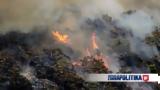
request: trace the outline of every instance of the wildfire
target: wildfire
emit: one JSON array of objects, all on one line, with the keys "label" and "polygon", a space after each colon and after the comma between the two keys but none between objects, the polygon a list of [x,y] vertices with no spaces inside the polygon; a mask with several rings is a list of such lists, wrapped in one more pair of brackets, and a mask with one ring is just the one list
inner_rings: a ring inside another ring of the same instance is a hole
[{"label": "wildfire", "polygon": [[108,58],[106,57],[102,54],[100,55],[96,55],[93,57],[97,60],[99,60],[103,62],[103,66],[106,68],[110,67],[109,66],[107,60],[108,62]]},{"label": "wildfire", "polygon": [[68,43],[69,39],[69,36],[65,34],[63,34],[57,31],[53,31],[52,34],[55,38],[56,36],[56,39],[60,42],[64,43]]},{"label": "wildfire", "polygon": [[[104,67],[108,68],[108,65],[107,58],[103,55],[104,54],[99,51],[99,47],[96,41],[96,33],[94,31],[92,34],[92,46],[94,50],[94,52],[95,52],[97,53],[93,54],[93,56],[96,60],[100,60],[104,63],[103,66],[106,66]],[[91,55],[90,52],[89,55]],[[89,52],[89,51],[88,50],[88,52]]]},{"label": "wildfire", "polygon": [[[108,62],[109,58],[106,58],[108,57],[101,52],[99,47],[96,41],[96,34],[97,33],[93,32],[91,38],[91,42],[89,46],[92,46],[85,49],[85,54],[84,52],[85,56],[82,60],[81,58],[81,60],[72,62],[72,65],[75,67],[79,67],[77,68],[81,67],[84,68],[89,67],[90,69],[90,65],[92,68],[92,65],[96,65],[96,64],[97,60],[103,67],[104,70],[104,67],[107,71],[109,69],[109,65]],[[94,66],[96,67],[98,66]]]},{"label": "wildfire", "polygon": [[95,31],[92,35],[92,43],[93,49],[98,49],[99,48],[96,42],[96,35]]},{"label": "wildfire", "polygon": [[87,47],[86,52],[87,56],[91,56],[91,53]]}]

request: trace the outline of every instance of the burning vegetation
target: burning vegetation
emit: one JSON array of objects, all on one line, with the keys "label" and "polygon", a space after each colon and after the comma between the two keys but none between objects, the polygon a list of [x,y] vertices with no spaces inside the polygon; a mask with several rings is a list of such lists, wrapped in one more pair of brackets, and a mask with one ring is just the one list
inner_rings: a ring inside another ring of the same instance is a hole
[{"label": "burning vegetation", "polygon": [[[96,33],[94,33],[96,32],[92,33],[91,38],[91,45],[92,47],[91,52],[87,47],[85,55],[86,56],[82,59],[77,61],[73,61],[72,65],[79,68],[83,68],[88,69],[88,70],[85,71],[89,71],[89,72],[85,72],[87,73],[103,73],[108,72],[108,67],[109,69],[107,59],[99,49],[98,42],[97,44],[96,37]],[[103,71],[105,72],[99,72],[100,67],[99,69],[99,67],[97,67],[97,72],[96,69],[95,64],[99,65],[97,64],[99,64],[102,70]],[[95,71],[93,72],[92,71],[90,72],[89,69],[90,68],[93,67],[91,66],[95,67]]]},{"label": "burning vegetation", "polygon": [[61,32],[56,31],[54,32],[53,30],[52,34],[54,38],[55,37],[57,41],[58,41],[65,44],[69,42],[69,36],[65,34],[59,33]]},{"label": "burning vegetation", "polygon": [[95,31],[92,35],[92,45],[94,50],[99,49],[99,48],[96,41],[96,35]]},{"label": "burning vegetation", "polygon": [[[145,38],[144,42],[146,42],[146,44],[157,48],[157,52],[150,58],[144,56],[132,51],[130,42],[128,38],[134,38],[133,34],[125,29],[117,26],[110,20],[112,19],[107,19],[108,16],[105,16],[105,20],[104,18],[86,21],[86,28],[90,30],[84,40],[88,43],[85,43],[86,47],[83,48],[84,51],[77,51],[72,45],[76,45],[72,37],[68,35],[63,33],[63,31],[50,31],[46,29],[45,30],[35,31],[27,33],[17,32],[19,31],[10,32],[0,35],[0,73],[1,71],[0,80],[0,90],[62,90],[122,90],[135,90],[127,83],[94,83],[86,82],[83,78],[85,74],[92,73],[130,73],[160,73],[160,55],[159,44],[160,34],[159,28],[154,28],[156,29],[152,34]],[[149,83],[145,84],[141,82],[137,88],[137,89],[142,90],[147,86],[151,87],[155,90],[159,90],[160,86],[154,83]],[[103,29],[107,27],[106,24],[110,25],[111,29],[104,32]],[[68,42],[73,44],[69,47],[67,46]],[[104,43],[106,38],[109,43]],[[98,40],[103,38],[104,42]],[[78,45],[82,42],[78,41]],[[101,33],[97,30],[102,30]]]}]

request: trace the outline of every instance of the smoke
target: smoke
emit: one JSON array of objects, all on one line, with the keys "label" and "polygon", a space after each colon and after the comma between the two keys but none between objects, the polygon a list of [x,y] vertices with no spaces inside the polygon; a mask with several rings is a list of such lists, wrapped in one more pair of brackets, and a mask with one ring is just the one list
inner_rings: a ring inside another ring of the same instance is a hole
[{"label": "smoke", "polygon": [[119,72],[121,68],[120,65],[118,57],[119,56],[114,53],[113,55],[109,55],[109,59],[107,61],[109,65],[109,70],[113,72],[114,73],[115,73]]},{"label": "smoke", "polygon": [[145,0],[140,0],[142,1],[136,0],[120,0],[122,1],[118,1],[123,4],[125,8],[131,9],[135,8],[136,9],[142,9],[146,8],[151,9],[157,9],[157,11],[160,7],[160,2],[159,4],[158,0],[149,0],[151,1]]},{"label": "smoke", "polygon": [[148,14],[142,11],[135,11],[137,12],[132,12],[134,13],[127,15],[129,14],[123,14],[121,19],[119,21],[120,26],[122,26],[132,31],[134,35],[138,37],[143,38],[148,34],[150,34],[154,29],[155,22],[154,24],[154,22]]},{"label": "smoke", "polygon": [[132,52],[137,54],[138,55],[143,58],[151,58],[155,55],[158,55],[157,49],[154,47],[150,46],[143,41],[142,39],[133,37],[132,38],[128,38],[128,39],[130,43],[130,48]]},{"label": "smoke", "polygon": [[[121,14],[131,7],[136,6],[145,6],[145,4],[148,9],[149,5],[152,8],[158,8],[158,5],[156,4],[156,0],[148,1],[142,0],[144,1],[139,1],[135,0],[131,1],[122,0],[124,1],[110,0],[98,0],[100,1],[94,0],[87,0],[89,1],[83,0],[44,0],[11,0],[13,1],[7,0],[0,0],[0,11],[1,11],[0,15],[1,23],[0,21],[1,31],[5,32],[11,28],[18,28],[23,29],[23,32],[26,32],[33,27],[38,26],[47,26],[52,28],[53,26],[59,24],[63,24],[60,26],[74,30],[76,29],[77,22],[86,17],[94,18],[98,16],[100,16],[107,13],[108,15],[113,17],[115,19],[121,17]],[[121,23],[125,23],[122,25],[128,26],[137,30],[142,28],[145,29],[147,28],[150,29],[150,26],[153,25],[153,21],[149,19],[150,14],[148,14],[145,10],[140,8],[141,11],[142,9],[142,12],[138,12],[134,14],[129,16],[123,17],[121,18],[124,18]],[[137,29],[138,25],[142,26],[142,27]],[[126,24],[129,22],[132,21],[129,25]],[[140,22],[136,25],[135,22]],[[144,5],[142,5],[143,3],[141,2],[145,2]],[[144,23],[143,22],[149,22],[147,23],[142,24]],[[156,5],[157,6],[152,6],[152,5]],[[59,23],[59,22],[63,22],[64,23]],[[145,28],[143,27],[147,26],[146,28]],[[133,24],[133,26],[130,25]]]},{"label": "smoke", "polygon": [[[30,32],[34,27],[38,27],[43,26],[49,28],[42,31],[48,30],[55,31],[59,31],[69,35],[70,43],[69,47],[73,48],[76,51],[80,52],[84,52],[86,48],[90,47],[91,41],[90,43],[91,36],[94,31],[98,32],[97,37],[97,42],[100,47],[100,49],[109,59],[109,69],[114,72],[119,72],[120,68],[121,69],[117,53],[108,51],[109,45],[112,41],[109,31],[113,29],[117,26],[124,29],[132,32],[135,37],[127,37],[129,42],[131,51],[136,54],[143,57],[151,58],[155,55],[152,47],[151,47],[144,43],[143,39],[154,30],[154,26],[158,24],[160,20],[159,18],[160,12],[158,11],[160,8],[160,3],[156,0],[149,0],[151,1],[143,0],[87,0],[0,0],[0,33],[4,33],[9,32],[16,29],[22,32]],[[31,67],[25,67],[20,74],[30,80],[34,78],[33,71]],[[111,22],[106,21],[98,18],[106,14],[112,17],[116,24],[110,25]],[[91,20],[92,28],[85,28],[90,25],[88,25],[85,20],[89,18]],[[136,10],[130,14],[124,12],[129,10]],[[132,88],[139,87],[139,85],[133,85]],[[142,88],[146,87],[150,89],[150,87],[145,86]],[[123,49],[127,47],[122,46]],[[47,46],[44,42],[45,46],[43,47]]]},{"label": "smoke", "polygon": [[142,1],[136,0],[118,0],[124,7],[125,9],[130,10],[143,10],[144,11],[154,18],[154,20],[158,25],[160,22],[159,23],[160,18],[159,17],[160,13],[159,8],[160,10],[160,4],[158,0],[148,0],[150,1],[146,0],[140,0]]},{"label": "smoke", "polygon": [[30,66],[26,66],[24,67],[23,67],[21,72],[20,75],[24,76],[26,78],[31,81],[32,80],[35,78],[33,67],[32,69]]},{"label": "smoke", "polygon": [[[11,0],[13,1],[7,0],[0,0],[0,12],[1,10],[0,17],[1,20],[0,25],[0,32],[4,33],[10,31],[14,29],[24,32],[28,32],[32,30],[33,27],[45,26],[51,30],[57,31],[61,31],[68,34],[71,40],[71,46],[76,50],[81,52],[84,51],[89,44],[89,40],[90,36],[93,31],[94,30],[89,30],[85,28],[81,28],[81,26],[85,25],[86,18],[89,18],[94,19],[98,17],[100,17],[105,14],[107,14],[113,18],[116,22],[117,26],[122,27],[128,30],[132,31],[135,36],[144,39],[146,35],[151,33],[154,29],[153,28],[155,24],[155,19],[152,19],[152,15],[147,12],[147,10],[149,10],[159,8],[157,4],[154,2],[157,0],[147,1],[142,5],[145,0],[141,1],[133,0],[135,1],[130,1],[122,0],[124,1],[112,0],[78,0]],[[138,43],[134,41],[135,39],[130,43],[132,47],[130,49],[134,51],[132,52],[141,53],[135,49],[137,45],[143,45],[144,49],[142,51],[146,50],[151,51],[146,45],[144,45],[143,41]],[[110,43],[110,41],[105,39],[110,39],[104,35],[102,31],[99,31],[101,33],[97,35],[103,37],[99,39],[99,43],[101,44],[102,48],[102,49],[107,47],[105,43]],[[122,13],[130,9],[137,9],[139,10],[135,12],[130,14],[126,14]],[[107,25],[105,25],[104,31],[108,31],[114,27],[115,26],[107,27]],[[105,53],[109,53],[106,50]],[[155,6],[152,7],[152,5],[156,5]],[[104,22],[103,22],[105,24],[109,24]],[[96,27],[95,29],[98,31]],[[151,54],[147,54],[147,56],[149,55]]]},{"label": "smoke", "polygon": [[132,88],[132,90],[154,90],[154,89],[151,85],[142,83],[128,83],[126,84]]},{"label": "smoke", "polygon": [[[0,12],[1,10],[0,17],[1,21],[0,24],[1,28],[1,32],[6,32],[12,28],[16,28],[23,29],[22,31],[24,32],[28,32],[28,30],[36,26],[46,26],[51,27],[60,21],[65,21],[63,25],[65,26],[68,25],[68,27],[72,27],[74,23],[75,23],[83,17],[93,17],[96,15],[101,15],[107,12],[113,16],[117,15],[117,13],[122,12],[122,10],[120,6],[113,0],[99,0],[101,1],[93,0],[88,0],[90,1],[82,0],[11,0],[13,1],[7,0],[0,0]],[[113,11],[112,6],[114,6],[114,10]],[[74,20],[76,17],[76,21]],[[72,21],[67,21],[70,20]]]}]

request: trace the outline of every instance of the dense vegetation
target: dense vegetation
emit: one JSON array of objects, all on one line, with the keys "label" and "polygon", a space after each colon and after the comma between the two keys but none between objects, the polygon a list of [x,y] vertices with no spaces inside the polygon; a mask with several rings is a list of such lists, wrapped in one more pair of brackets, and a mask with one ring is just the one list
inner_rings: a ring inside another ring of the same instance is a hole
[{"label": "dense vegetation", "polygon": [[[14,32],[10,32],[4,35],[0,35],[0,90],[133,90],[125,83],[92,83],[86,82],[83,78],[81,74],[84,73],[106,73],[111,72],[104,66],[104,62],[102,60],[98,60],[92,56],[85,56],[81,59],[76,61],[81,63],[81,66],[73,65],[70,56],[65,55],[62,49],[54,45],[55,41],[48,36],[48,32],[34,32],[26,33]],[[144,72],[160,73],[160,29],[156,27],[152,34],[147,36],[144,42],[151,46],[156,47],[159,53],[149,59],[143,58],[136,54],[132,52],[129,48],[129,44],[126,38],[129,33],[129,35],[132,33],[125,31],[119,31],[118,27],[109,31],[111,36],[111,42],[108,46],[113,49],[109,52],[117,52],[119,55],[119,60],[125,63],[121,65],[121,69],[119,72],[127,73],[128,72],[132,72],[132,70],[128,70],[128,67],[144,68]],[[148,83],[154,90],[160,90],[160,86],[155,83]],[[86,21],[90,24],[94,24],[94,28],[105,27],[97,25],[96,21]],[[74,51],[70,48],[63,45],[61,45],[70,51]],[[104,19],[108,19],[105,16]],[[52,47],[47,47],[50,45]],[[111,21],[111,19],[108,20]]]}]

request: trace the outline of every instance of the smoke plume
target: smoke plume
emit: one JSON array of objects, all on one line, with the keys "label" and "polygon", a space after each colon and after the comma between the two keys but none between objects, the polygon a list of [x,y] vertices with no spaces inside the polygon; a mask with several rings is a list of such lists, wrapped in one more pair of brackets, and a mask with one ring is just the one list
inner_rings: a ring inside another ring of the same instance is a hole
[{"label": "smoke plume", "polygon": [[[48,42],[52,42],[50,32],[54,31],[58,31],[69,36],[69,42],[66,46],[81,54],[87,49],[85,48],[90,48],[92,33],[95,32],[96,34],[97,42],[99,49],[105,56],[109,58],[109,69],[113,72],[119,72],[121,68],[119,57],[120,56],[118,51],[128,53],[130,49],[130,51],[137,54],[138,56],[143,57],[151,58],[156,54],[153,50],[154,47],[149,46],[144,42],[144,38],[148,35],[153,31],[155,26],[160,23],[159,14],[160,16],[160,3],[156,0],[149,0],[151,1],[145,0],[0,0],[0,33],[5,33],[5,34],[14,30],[26,33],[26,36],[28,36],[27,33],[31,31],[38,27],[39,28],[35,30],[40,30],[44,32],[50,30],[45,36],[45,40],[42,34],[41,39],[32,41],[34,35],[30,37],[27,41],[29,44],[31,46],[39,41],[43,41],[40,43],[41,47],[45,47],[49,48]],[[34,70],[33,72],[31,67],[27,67],[22,70],[22,76],[27,77],[25,78],[31,79],[33,75]],[[72,53],[73,57],[78,57],[81,55],[76,55]],[[140,86],[135,84],[132,88],[135,90],[136,86]],[[64,52],[68,53],[69,50],[65,48]],[[108,15],[107,19],[102,16]],[[57,47],[64,47],[57,44]],[[25,43],[25,40],[21,40],[21,41]],[[45,28],[45,29],[40,28],[42,27]],[[17,35],[12,35],[15,37]],[[115,36],[117,38],[112,38]],[[4,47],[7,45],[3,45]],[[141,88],[145,88],[145,86]],[[110,16],[111,20],[109,18]]]}]

